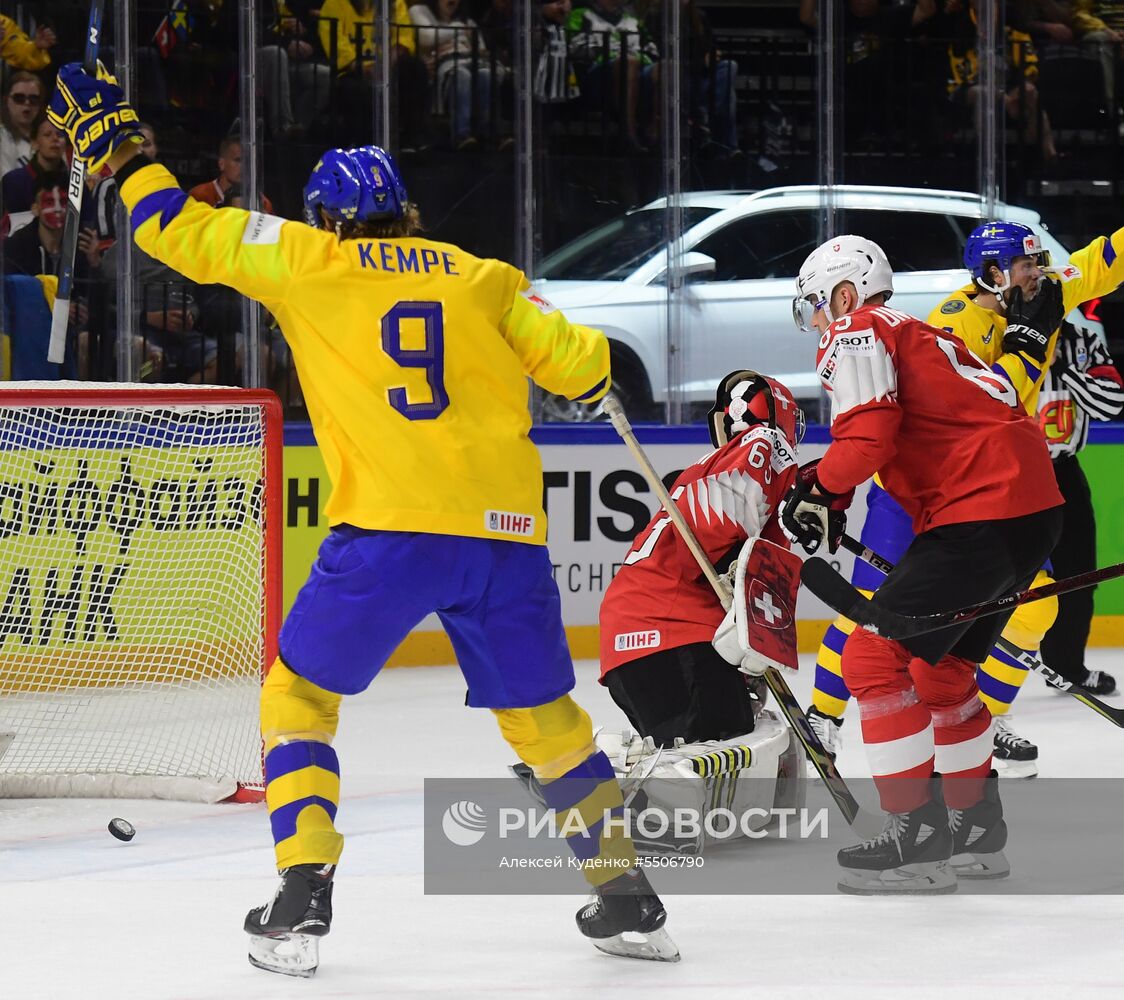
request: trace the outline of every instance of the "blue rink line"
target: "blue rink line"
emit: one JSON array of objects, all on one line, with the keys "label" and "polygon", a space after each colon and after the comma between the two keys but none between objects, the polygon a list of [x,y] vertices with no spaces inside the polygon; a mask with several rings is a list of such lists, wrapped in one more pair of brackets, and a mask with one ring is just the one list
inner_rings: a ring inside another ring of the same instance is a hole
[{"label": "blue rink line", "polygon": [[[552,424],[538,425],[532,428],[531,439],[536,445],[613,445],[621,442],[611,425],[605,421],[586,424]],[[641,444],[710,444],[706,426],[702,424],[671,426],[652,424],[636,424],[633,428]],[[1124,444],[1124,422],[1116,423],[1094,423],[1090,426],[1089,443],[1095,445]],[[285,423],[284,442],[286,446],[315,446],[315,441],[310,424],[302,422]],[[804,444],[825,445],[831,442],[828,426],[815,424],[808,426],[804,439]]]}]

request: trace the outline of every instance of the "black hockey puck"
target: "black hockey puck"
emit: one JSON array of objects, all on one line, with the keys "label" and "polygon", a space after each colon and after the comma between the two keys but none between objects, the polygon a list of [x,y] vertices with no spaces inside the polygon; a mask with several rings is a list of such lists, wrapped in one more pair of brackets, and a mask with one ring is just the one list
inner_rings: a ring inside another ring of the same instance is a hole
[{"label": "black hockey puck", "polygon": [[109,832],[116,838],[122,841],[131,841],[135,835],[136,831],[134,826],[127,821],[121,818],[114,818],[109,822],[108,827]]}]

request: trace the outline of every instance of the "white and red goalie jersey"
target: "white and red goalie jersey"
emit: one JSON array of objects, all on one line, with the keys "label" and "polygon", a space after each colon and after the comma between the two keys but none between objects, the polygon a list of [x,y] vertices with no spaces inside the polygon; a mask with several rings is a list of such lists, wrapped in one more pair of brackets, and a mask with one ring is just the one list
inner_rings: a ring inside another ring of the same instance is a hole
[{"label": "white and red goalie jersey", "polygon": [[841,494],[878,474],[883,487],[912,516],[915,533],[946,524],[1013,518],[1062,504],[1041,432],[1024,412],[1014,387],[980,360],[958,338],[887,306],[866,306],[834,322],[820,339],[816,369],[831,398],[831,444],[817,467],[817,476],[824,489]]},{"label": "white and red goalie jersey", "polygon": [[[600,676],[622,664],[656,652],[699,642],[710,642],[725,613],[715,593],[666,513],[662,509],[636,538],[619,572],[608,587],[600,608]],[[796,476],[796,451],[779,430],[758,425],[703,458],[680,474],[670,493],[713,565],[727,560],[748,537],[758,535],[787,548],[789,544],[774,514]]]}]

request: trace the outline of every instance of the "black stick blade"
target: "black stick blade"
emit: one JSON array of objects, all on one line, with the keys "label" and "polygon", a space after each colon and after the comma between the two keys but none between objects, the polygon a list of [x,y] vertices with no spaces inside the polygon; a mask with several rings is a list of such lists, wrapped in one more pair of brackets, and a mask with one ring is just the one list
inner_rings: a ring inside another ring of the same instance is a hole
[{"label": "black stick blade", "polygon": [[804,586],[822,601],[839,613],[861,625],[870,626],[870,603],[824,559],[817,557],[810,557],[804,563],[801,570],[801,581]]}]

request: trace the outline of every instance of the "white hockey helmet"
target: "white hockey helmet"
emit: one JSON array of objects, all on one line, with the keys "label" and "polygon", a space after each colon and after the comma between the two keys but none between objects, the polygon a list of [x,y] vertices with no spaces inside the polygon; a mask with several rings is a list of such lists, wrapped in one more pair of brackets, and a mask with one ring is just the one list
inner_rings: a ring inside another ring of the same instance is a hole
[{"label": "white hockey helmet", "polygon": [[893,272],[884,251],[871,240],[856,235],[843,235],[827,241],[813,251],[805,260],[796,279],[797,295],[793,300],[793,318],[799,330],[806,332],[812,331],[811,319],[817,309],[823,308],[829,321],[835,321],[830,311],[830,300],[835,289],[842,281],[850,281],[855,287],[858,297],[858,305],[862,306],[869,297],[882,293],[888,299],[893,293]]}]

